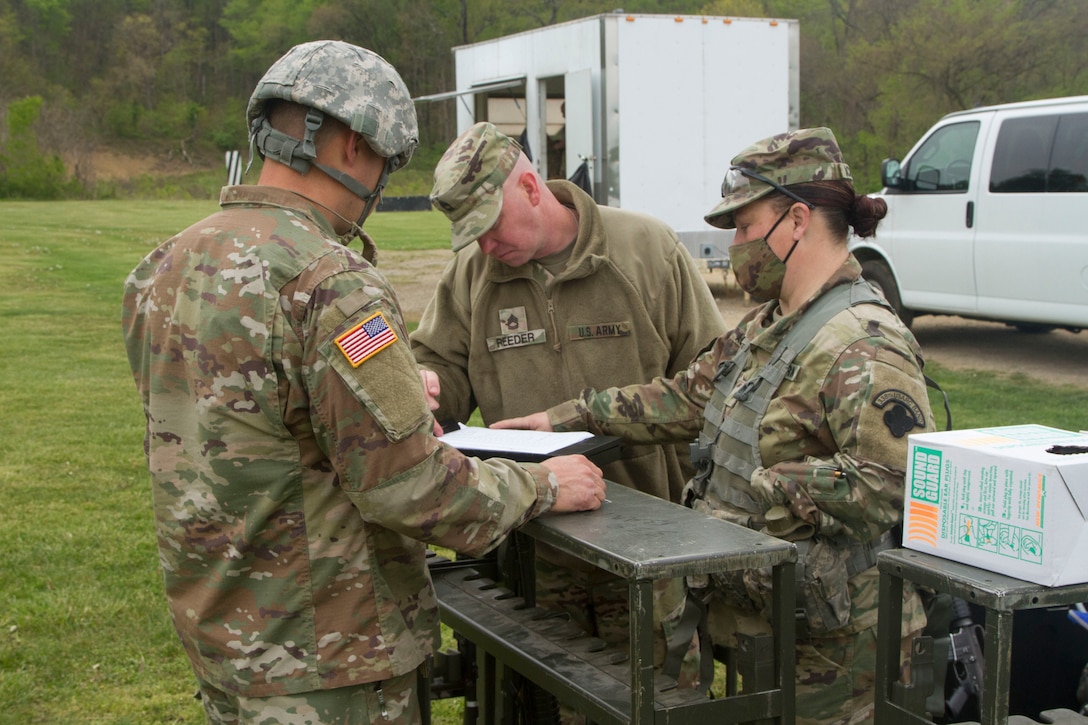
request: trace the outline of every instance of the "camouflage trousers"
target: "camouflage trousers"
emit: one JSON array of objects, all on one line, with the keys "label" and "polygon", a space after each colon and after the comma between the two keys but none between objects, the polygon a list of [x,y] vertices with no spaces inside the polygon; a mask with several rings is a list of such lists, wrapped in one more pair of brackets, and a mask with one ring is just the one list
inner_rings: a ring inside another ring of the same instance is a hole
[{"label": "camouflage trousers", "polygon": [[418,695],[418,673],[415,671],[382,681],[326,690],[319,690],[289,695],[265,697],[248,697],[227,693],[198,679],[201,698],[208,725],[420,725],[421,719]]},{"label": "camouflage trousers", "polygon": [[[875,625],[854,633],[836,637],[798,637],[795,647],[795,704],[797,725],[874,725],[877,629]],[[749,617],[712,600],[708,620],[713,642],[727,646],[735,645],[734,633],[739,630],[760,629],[767,626],[756,616]],[[901,678],[908,678],[912,641],[923,632],[919,629],[904,636],[901,641]]]}]

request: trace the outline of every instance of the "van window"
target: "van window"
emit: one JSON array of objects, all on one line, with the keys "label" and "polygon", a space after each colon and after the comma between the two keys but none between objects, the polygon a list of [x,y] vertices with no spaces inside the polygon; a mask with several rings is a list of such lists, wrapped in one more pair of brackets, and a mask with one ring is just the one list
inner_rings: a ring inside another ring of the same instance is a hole
[{"label": "van window", "polygon": [[990,182],[990,191],[997,193],[1040,193],[1046,191],[1049,163],[1052,144],[1059,116],[1053,115],[1010,119],[1001,124],[995,147]]},{"label": "van window", "polygon": [[1088,113],[1079,113],[1012,119],[1004,122],[1000,129],[994,154],[994,161],[990,182],[990,191],[997,193],[1088,192]]},{"label": "van window", "polygon": [[936,130],[917,150],[910,159],[904,177],[906,191],[966,191],[968,188],[979,124],[976,120],[944,126]]},{"label": "van window", "polygon": [[1060,117],[1054,143],[1053,162],[1049,172],[1047,190],[1051,192],[1088,192],[1088,113],[1064,115]]}]

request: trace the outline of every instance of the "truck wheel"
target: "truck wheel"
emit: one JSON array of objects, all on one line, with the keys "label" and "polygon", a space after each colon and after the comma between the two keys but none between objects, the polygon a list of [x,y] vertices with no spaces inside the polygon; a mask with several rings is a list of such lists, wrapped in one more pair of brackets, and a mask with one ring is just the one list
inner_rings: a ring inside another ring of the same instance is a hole
[{"label": "truck wheel", "polygon": [[883,261],[874,259],[862,263],[862,276],[879,289],[896,312],[905,325],[910,326],[913,320],[913,313],[903,307],[898,288],[893,275]]}]

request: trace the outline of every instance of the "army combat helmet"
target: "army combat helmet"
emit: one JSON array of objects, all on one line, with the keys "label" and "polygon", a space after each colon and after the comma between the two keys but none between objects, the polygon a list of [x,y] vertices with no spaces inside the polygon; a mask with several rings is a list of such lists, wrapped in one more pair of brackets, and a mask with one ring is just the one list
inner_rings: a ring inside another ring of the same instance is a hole
[{"label": "army combat helmet", "polygon": [[[361,219],[365,218],[375,204],[391,173],[407,164],[418,144],[418,130],[415,109],[406,85],[392,65],[372,51],[340,41],[314,41],[295,46],[271,66],[258,83],[249,101],[247,115],[251,149],[255,146],[263,158],[269,157],[305,175],[313,164],[367,202]],[[371,190],[343,172],[316,162],[314,137],[327,114],[362,135],[373,150],[386,160],[383,173],[375,189]],[[308,107],[304,138],[298,139],[272,128],[268,120],[268,106],[273,100],[286,100]]]}]

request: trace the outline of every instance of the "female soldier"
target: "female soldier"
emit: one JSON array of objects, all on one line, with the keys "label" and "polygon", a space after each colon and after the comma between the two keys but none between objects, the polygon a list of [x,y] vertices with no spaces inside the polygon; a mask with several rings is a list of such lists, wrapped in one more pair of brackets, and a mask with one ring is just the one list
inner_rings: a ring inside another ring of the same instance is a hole
[{"label": "female soldier", "polygon": [[[902,521],[908,433],[933,430],[919,345],[885,301],[861,277],[861,267],[846,246],[850,226],[861,238],[873,235],[887,208],[883,200],[857,195],[833,133],[825,127],[779,134],[751,145],[733,159],[722,186],[722,200],[705,218],[712,226],[737,230],[729,255],[739,285],[763,304],[750,311],[737,327],[699,354],[686,371],[670,379],[602,391],[585,390],[581,397],[540,413],[494,425],[549,430],[585,429],[642,443],[698,439],[700,473],[686,485],[686,502],[697,510],[798,543],[797,723],[809,724],[867,723],[873,719],[878,576],[875,553],[893,545],[893,531]],[[770,632],[770,572],[754,570],[689,584],[709,605],[709,629],[715,644],[734,646],[738,635]],[[914,592],[907,593],[904,605],[904,647],[925,624],[924,615]]]}]

